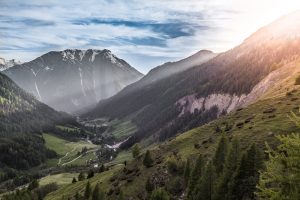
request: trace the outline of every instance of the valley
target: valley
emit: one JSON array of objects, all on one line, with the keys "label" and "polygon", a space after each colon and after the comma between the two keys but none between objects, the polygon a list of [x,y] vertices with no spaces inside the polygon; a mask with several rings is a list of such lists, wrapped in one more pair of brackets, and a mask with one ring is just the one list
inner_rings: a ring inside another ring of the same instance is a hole
[{"label": "valley", "polygon": [[[0,59],[0,199],[9,200],[202,200],[298,200],[300,196],[300,156],[300,11],[296,11],[280,18],[259,29],[235,47],[220,53],[215,53],[209,50],[201,50],[180,60],[165,63],[153,68],[145,75],[107,49],[68,49],[48,52],[30,61],[22,63]],[[94,26],[109,23],[105,20],[94,19],[87,22],[77,20],[71,23],[75,26]],[[114,26],[137,28],[135,23],[116,21]],[[154,31],[155,22],[143,25],[150,31]],[[161,39],[171,36],[168,30]],[[194,32],[186,27],[179,31]],[[164,23],[161,28],[169,25]]]}]

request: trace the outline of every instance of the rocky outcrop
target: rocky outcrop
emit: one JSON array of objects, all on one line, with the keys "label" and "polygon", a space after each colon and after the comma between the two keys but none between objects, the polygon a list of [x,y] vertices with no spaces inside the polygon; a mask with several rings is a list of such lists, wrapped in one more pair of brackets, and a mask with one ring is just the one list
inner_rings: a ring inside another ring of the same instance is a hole
[{"label": "rocky outcrop", "polygon": [[241,103],[246,96],[244,95],[239,96],[227,94],[213,94],[206,96],[208,97],[203,97],[197,98],[195,93],[184,97],[177,101],[175,104],[181,108],[181,115],[184,113],[188,112],[193,113],[196,109],[201,110],[210,110],[213,106],[217,106],[219,111],[219,114],[224,111],[227,113],[231,112],[233,110],[237,107],[241,105]]}]

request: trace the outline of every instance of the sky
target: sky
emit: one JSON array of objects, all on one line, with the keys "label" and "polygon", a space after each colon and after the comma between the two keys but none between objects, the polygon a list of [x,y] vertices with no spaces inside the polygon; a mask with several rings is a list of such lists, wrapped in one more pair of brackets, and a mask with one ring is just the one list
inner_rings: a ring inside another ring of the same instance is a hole
[{"label": "sky", "polygon": [[0,57],[19,60],[25,63],[47,52],[68,49],[109,49],[117,56],[124,59],[130,64],[141,72],[146,73],[152,68],[169,61],[175,61],[188,56],[202,49],[207,49],[217,52],[222,52],[232,48],[240,43],[259,28],[266,25],[281,16],[300,9],[300,0],[145,0],[34,0],[0,0]]}]

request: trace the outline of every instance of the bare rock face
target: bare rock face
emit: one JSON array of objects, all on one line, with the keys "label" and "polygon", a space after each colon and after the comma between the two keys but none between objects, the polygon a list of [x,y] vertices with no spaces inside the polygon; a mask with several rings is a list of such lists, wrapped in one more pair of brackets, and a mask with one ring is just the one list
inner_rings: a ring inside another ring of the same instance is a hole
[{"label": "bare rock face", "polygon": [[141,78],[142,74],[136,70],[123,60],[118,58],[108,50],[73,50],[70,49],[62,51],[53,51],[43,55],[33,61],[12,67],[3,72],[17,83],[21,87],[36,97],[41,101],[49,105],[58,110],[69,112],[71,113],[96,104],[99,100],[107,98],[115,94],[125,87]]},{"label": "bare rock face", "polygon": [[219,113],[224,112],[228,113],[230,112],[239,106],[240,106],[246,96],[247,95],[235,96],[237,95],[223,94],[211,94],[206,97],[197,98],[195,93],[194,95],[189,95],[182,98],[175,103],[180,107],[181,111],[180,115],[187,112],[192,113],[197,109],[200,110],[210,110],[213,106],[217,106],[218,108]]}]

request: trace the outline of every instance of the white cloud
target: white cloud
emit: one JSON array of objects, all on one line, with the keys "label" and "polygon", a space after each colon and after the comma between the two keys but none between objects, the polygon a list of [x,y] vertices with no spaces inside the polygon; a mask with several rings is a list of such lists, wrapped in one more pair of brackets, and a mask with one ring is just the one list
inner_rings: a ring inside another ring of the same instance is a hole
[{"label": "white cloud", "polygon": [[[200,49],[209,49],[219,52],[231,48],[239,43],[258,28],[269,23],[279,16],[300,8],[300,2],[293,0],[193,0],[186,1],[178,0],[150,0],[146,1],[138,0],[88,0],[84,1],[74,0],[52,0],[46,1],[30,0],[26,1],[16,0],[0,1],[0,38],[0,55],[9,59],[14,58],[24,61],[28,61],[50,50],[60,50],[68,48],[80,48],[84,49],[91,48],[108,48],[112,50],[118,55],[122,55],[125,60],[134,54],[141,57],[135,63],[137,68],[145,72],[152,66],[142,61],[144,57],[150,57],[157,58],[155,64],[161,59],[161,63],[169,58],[171,60],[182,58]],[[71,21],[87,18],[111,19],[133,21],[163,23],[175,22],[190,23],[194,25],[206,26],[206,29],[194,27],[195,34],[177,37],[167,37],[163,34],[150,28],[108,24],[101,24],[75,25]],[[150,38],[148,37],[164,40],[166,45],[154,45],[136,44],[125,42],[121,38]],[[28,22],[22,22],[22,19],[34,19],[53,23],[53,25],[33,25]]]}]

